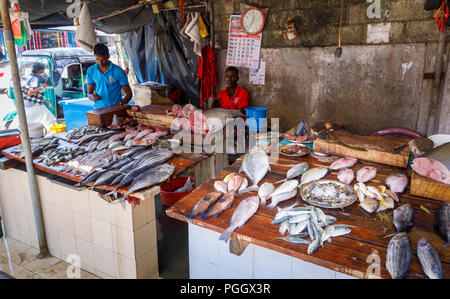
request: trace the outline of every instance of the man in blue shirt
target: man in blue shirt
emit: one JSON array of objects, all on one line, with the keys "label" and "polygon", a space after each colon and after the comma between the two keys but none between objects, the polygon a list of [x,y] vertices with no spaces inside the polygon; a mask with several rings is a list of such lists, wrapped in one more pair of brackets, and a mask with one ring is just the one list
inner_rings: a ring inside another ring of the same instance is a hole
[{"label": "man in blue shirt", "polygon": [[[97,109],[107,107],[118,104],[126,105],[132,99],[132,92],[128,82],[127,76],[123,70],[118,66],[109,61],[109,50],[107,46],[103,44],[97,44],[94,48],[94,53],[97,64],[90,67],[87,71],[87,78],[88,98],[93,101],[95,101],[94,105],[94,109]],[[122,100],[121,89],[123,89],[126,95]]]}]

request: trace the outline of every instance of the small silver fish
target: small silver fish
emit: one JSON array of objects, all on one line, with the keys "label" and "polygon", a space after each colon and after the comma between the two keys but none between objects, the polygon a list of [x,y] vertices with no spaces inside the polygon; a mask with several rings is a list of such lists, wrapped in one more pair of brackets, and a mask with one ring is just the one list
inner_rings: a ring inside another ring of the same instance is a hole
[{"label": "small silver fish", "polygon": [[281,180],[274,183],[275,184],[277,184],[282,183],[301,175],[307,170],[309,169],[309,165],[307,162],[303,162],[294,166],[290,169],[288,170],[286,175],[286,179]]},{"label": "small silver fish", "polygon": [[292,235],[285,237],[278,237],[278,239],[281,239],[290,243],[296,244],[299,245],[309,245],[311,242],[304,239],[303,238],[307,237],[307,234],[298,234],[296,235]]}]

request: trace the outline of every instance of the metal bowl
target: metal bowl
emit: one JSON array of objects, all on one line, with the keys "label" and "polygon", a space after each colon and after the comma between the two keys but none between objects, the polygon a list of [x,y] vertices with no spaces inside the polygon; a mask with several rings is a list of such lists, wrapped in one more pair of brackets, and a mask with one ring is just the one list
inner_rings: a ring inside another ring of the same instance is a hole
[{"label": "metal bowl", "polygon": [[[308,183],[300,187],[300,194],[302,199],[312,205],[317,207],[335,209],[340,208],[342,209],[354,203],[357,199],[356,193],[352,187],[337,180],[323,179],[324,180],[319,180]],[[331,183],[339,186],[347,191],[350,196],[345,200],[341,200],[334,198],[330,198],[328,201],[325,197],[321,200],[316,200],[312,199],[309,193],[315,185],[323,185]]]},{"label": "metal bowl", "polygon": [[[311,152],[311,149],[307,145],[295,143],[290,143],[282,145],[279,148],[279,153],[285,156],[294,157],[301,157],[307,155]],[[285,149],[290,146],[294,146],[294,145],[303,147],[305,149],[305,153],[301,155],[293,154],[287,154],[282,152],[283,149]]]}]

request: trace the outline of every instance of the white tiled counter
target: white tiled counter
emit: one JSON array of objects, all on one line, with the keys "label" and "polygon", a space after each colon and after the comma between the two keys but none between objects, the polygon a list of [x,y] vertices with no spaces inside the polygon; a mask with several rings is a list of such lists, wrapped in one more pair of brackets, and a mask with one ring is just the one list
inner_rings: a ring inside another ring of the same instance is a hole
[{"label": "white tiled counter", "polygon": [[316,278],[325,279],[334,279],[355,278],[350,276],[310,263],[301,260],[287,255],[252,244],[249,244],[241,256],[237,256],[229,252],[229,244],[219,240],[220,233],[193,224],[189,224],[189,256],[190,278],[193,279],[312,279]]},{"label": "white tiled counter", "polygon": [[[143,201],[133,209],[129,203],[124,210],[121,204],[111,204],[99,197],[97,192],[87,190],[78,191],[53,183],[43,176],[37,175],[38,185],[40,191],[42,208],[47,244],[52,255],[66,261],[69,255],[76,254],[80,257],[82,269],[104,278],[159,278],[156,229],[155,207],[154,198]],[[0,208],[4,218],[6,235],[39,249],[31,200],[26,172],[16,169],[0,170]]]}]

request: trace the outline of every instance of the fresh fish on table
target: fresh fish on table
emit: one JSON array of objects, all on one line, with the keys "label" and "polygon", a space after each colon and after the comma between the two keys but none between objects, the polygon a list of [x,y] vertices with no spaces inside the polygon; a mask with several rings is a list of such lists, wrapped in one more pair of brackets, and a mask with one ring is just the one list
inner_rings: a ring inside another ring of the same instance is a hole
[{"label": "fresh fish on table", "polygon": [[104,140],[100,142],[99,142],[97,147],[96,150],[98,151],[108,148],[109,144],[109,141],[108,140]]},{"label": "fresh fish on table", "polygon": [[140,152],[145,152],[146,150],[146,148],[136,147],[132,147],[134,148],[131,148],[125,151],[121,156],[122,157],[130,157]]},{"label": "fresh fish on table", "polygon": [[229,227],[223,232],[219,238],[219,240],[223,240],[227,243],[231,236],[231,235],[236,228],[241,227],[255,214],[259,206],[259,196],[253,196],[247,198],[241,202],[237,207],[232,216],[229,223]]},{"label": "fresh fish on table", "polygon": [[287,171],[286,178],[282,180],[276,182],[273,184],[279,184],[299,176],[303,174],[305,171],[309,169],[309,165],[307,162],[303,162],[294,166],[290,169]]},{"label": "fresh fish on table", "polygon": [[399,193],[403,193],[408,184],[408,179],[406,175],[402,174],[391,174],[385,179],[386,184],[392,192]]},{"label": "fresh fish on table", "polygon": [[388,245],[386,257],[386,267],[390,275],[394,279],[401,279],[405,276],[408,271],[409,267],[412,257],[412,252],[411,241],[406,233],[397,233],[390,241]]},{"label": "fresh fish on table", "polygon": [[244,193],[252,191],[258,191],[259,187],[258,188],[258,183],[264,178],[268,171],[270,171],[269,158],[265,152],[258,148],[251,153],[247,153],[244,157],[241,168],[240,168],[239,172],[243,171],[253,184],[253,185],[241,191],[240,193]]},{"label": "fresh fish on table", "polygon": [[436,225],[440,233],[446,242],[440,249],[450,246],[450,203],[445,203],[441,209],[440,210],[436,218]]},{"label": "fresh fish on table", "polygon": [[437,251],[432,245],[426,238],[422,238],[418,241],[417,248],[417,255],[420,263],[425,274],[431,279],[442,279],[443,275],[443,271],[442,264]]},{"label": "fresh fish on table", "polygon": [[198,201],[196,204],[191,210],[189,214],[185,216],[186,219],[190,221],[194,219],[201,213],[207,210],[217,199],[221,197],[222,193],[220,192],[212,192],[207,195]]},{"label": "fresh fish on table", "polygon": [[140,131],[136,130],[133,131],[129,132],[127,132],[129,133],[125,136],[124,141],[125,142],[129,141],[133,139],[138,135]]},{"label": "fresh fish on table", "polygon": [[92,140],[96,138],[108,138],[116,133],[112,131],[106,131],[108,132],[103,132],[87,135],[86,135],[81,138],[77,140],[76,144],[80,145],[81,144],[88,141]]},{"label": "fresh fish on table", "polygon": [[414,159],[411,167],[418,174],[431,179],[441,182],[445,184],[450,185],[450,141],[434,148],[422,156]]},{"label": "fresh fish on table", "polygon": [[266,205],[267,198],[268,199],[269,199],[271,194],[275,191],[275,187],[272,183],[268,182],[264,182],[260,187],[258,191],[258,195],[260,199],[260,204],[262,205]]},{"label": "fresh fish on table", "polygon": [[353,170],[349,168],[341,168],[337,176],[337,179],[341,182],[349,185],[350,184],[351,184],[354,179],[355,176]]},{"label": "fresh fish on table", "polygon": [[113,141],[111,144],[110,142],[108,148],[112,150],[113,149],[120,146],[122,146],[125,144],[121,141],[120,140],[116,141]]},{"label": "fresh fish on table", "polygon": [[88,145],[87,147],[89,152],[90,152],[94,151],[97,147],[99,142],[94,140],[95,141],[91,141]]},{"label": "fresh fish on table", "polygon": [[87,176],[80,182],[76,185],[81,186],[83,186],[88,184],[96,180],[101,176],[109,171],[110,170],[104,169],[100,169],[91,173]]},{"label": "fresh fish on table", "polygon": [[132,193],[152,186],[163,182],[169,178],[173,173],[175,169],[175,164],[169,164],[165,163],[150,169],[142,173],[135,178],[126,192],[123,197],[117,200],[123,201]]},{"label": "fresh fish on table", "polygon": [[290,180],[285,182],[277,188],[271,193],[270,192],[270,197],[276,196],[276,195],[284,193],[290,192],[295,189],[298,185],[299,184],[297,180]]},{"label": "fresh fish on table", "polygon": [[219,181],[221,180],[214,182],[214,186],[215,190],[223,193],[227,193],[228,189],[228,184],[223,181]]},{"label": "fresh fish on table", "polygon": [[199,217],[200,219],[205,220],[209,219],[211,216],[218,217],[224,210],[229,209],[234,201],[237,190],[238,191],[241,184],[244,178],[238,175],[234,175],[230,180],[227,187],[227,192],[223,198],[219,200],[207,210],[201,213]]},{"label": "fresh fish on table", "polygon": [[290,235],[286,237],[278,237],[278,239],[281,239],[290,243],[296,244],[299,245],[309,245],[311,242],[307,240],[303,239],[309,235],[306,233],[302,233],[304,234],[298,234]]},{"label": "fresh fish on table", "polygon": [[357,171],[356,176],[358,182],[362,182],[364,183],[369,181],[375,178],[377,173],[377,169],[375,167],[369,166],[365,166]]},{"label": "fresh fish on table", "polygon": [[92,189],[95,187],[100,186],[107,185],[111,183],[114,179],[121,175],[121,173],[117,171],[113,170],[112,170],[105,173],[99,177],[98,178],[95,182],[91,188]]},{"label": "fresh fish on table", "polygon": [[430,151],[434,148],[434,143],[431,139],[424,137],[420,138],[418,138],[410,140],[408,144],[409,144],[411,151],[414,155],[414,157],[419,157]]},{"label": "fresh fish on table", "polygon": [[303,185],[313,181],[322,179],[324,177],[328,174],[329,174],[329,170],[327,168],[321,167],[317,167],[319,168],[313,168],[308,170],[302,175],[301,180],[300,187]]},{"label": "fresh fish on table", "polygon": [[330,169],[333,170],[338,170],[346,168],[350,168],[354,166],[357,162],[358,160],[354,158],[348,157],[344,157],[346,158],[342,158],[335,161],[330,165]]},{"label": "fresh fish on table", "polygon": [[127,175],[125,174],[121,174],[115,178],[110,184],[112,186],[116,185]]},{"label": "fresh fish on table", "polygon": [[403,232],[407,230],[409,228],[413,226],[413,221],[414,211],[411,204],[404,204],[399,207],[393,211],[393,222],[398,232]]}]

